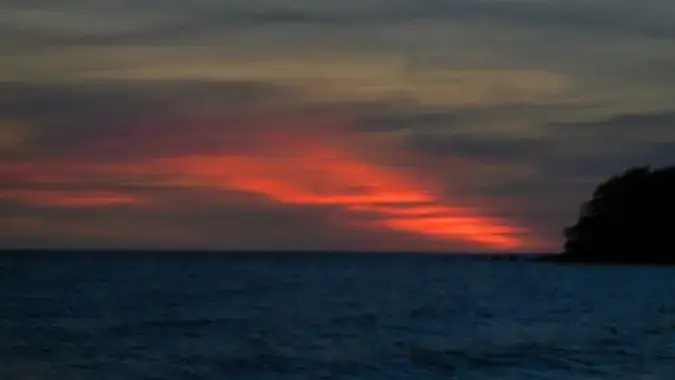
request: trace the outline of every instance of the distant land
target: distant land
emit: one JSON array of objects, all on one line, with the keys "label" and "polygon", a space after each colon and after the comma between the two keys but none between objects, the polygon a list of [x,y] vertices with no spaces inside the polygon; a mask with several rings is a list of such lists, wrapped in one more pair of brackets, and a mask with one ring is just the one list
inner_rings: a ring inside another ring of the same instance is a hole
[{"label": "distant land", "polygon": [[675,265],[675,232],[673,221],[675,214],[675,166],[656,169],[648,167],[636,167],[610,178],[598,186],[593,194],[592,199],[582,205],[580,215],[576,223],[564,230],[566,240],[562,254],[542,258],[543,261],[567,263],[592,263],[638,265]]}]

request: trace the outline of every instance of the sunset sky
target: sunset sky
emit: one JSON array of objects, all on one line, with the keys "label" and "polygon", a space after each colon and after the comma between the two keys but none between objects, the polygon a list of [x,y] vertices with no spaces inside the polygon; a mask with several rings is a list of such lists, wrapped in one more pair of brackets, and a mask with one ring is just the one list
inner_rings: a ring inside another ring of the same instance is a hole
[{"label": "sunset sky", "polygon": [[536,252],[560,250],[563,227],[574,222],[580,205],[600,181],[632,165],[675,165],[675,2],[667,0],[217,0],[0,0],[0,248],[86,248],[412,251],[423,252]]}]

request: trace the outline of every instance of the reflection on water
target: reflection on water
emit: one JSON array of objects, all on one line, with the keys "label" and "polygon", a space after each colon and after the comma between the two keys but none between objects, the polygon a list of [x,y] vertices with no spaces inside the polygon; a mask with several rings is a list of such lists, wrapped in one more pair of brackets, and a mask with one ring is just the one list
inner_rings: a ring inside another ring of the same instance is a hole
[{"label": "reflection on water", "polygon": [[675,299],[672,294],[675,268],[573,267],[539,263],[479,261],[433,256],[374,256],[334,255],[183,257],[130,256],[93,258],[85,256],[0,257],[0,379],[190,379],[315,379],[319,378],[370,379],[671,379],[675,373]]}]

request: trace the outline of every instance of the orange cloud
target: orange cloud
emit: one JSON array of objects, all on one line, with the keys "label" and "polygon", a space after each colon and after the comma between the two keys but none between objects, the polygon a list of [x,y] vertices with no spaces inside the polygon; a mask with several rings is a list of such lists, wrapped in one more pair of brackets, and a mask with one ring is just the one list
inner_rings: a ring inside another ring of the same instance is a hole
[{"label": "orange cloud", "polygon": [[442,200],[426,189],[420,188],[407,178],[386,168],[374,166],[351,157],[345,152],[331,152],[331,159],[323,155],[329,151],[327,147],[316,147],[314,152],[306,152],[301,156],[282,157],[268,156],[242,157],[212,156],[196,156],[165,159],[155,162],[166,173],[173,173],[192,186],[232,189],[260,194],[282,203],[294,205],[337,206],[353,214],[369,214],[375,216],[374,225],[412,234],[447,240],[463,240],[494,249],[518,249],[523,243],[520,236],[521,231],[502,222],[481,216],[464,208],[444,205]]},{"label": "orange cloud", "polygon": [[[529,245],[525,231],[503,220],[486,216],[484,210],[447,203],[443,185],[428,180],[422,183],[416,174],[371,159],[386,147],[368,146],[366,155],[357,134],[346,132],[342,124],[311,117],[288,115],[268,116],[237,119],[237,128],[224,128],[221,136],[212,136],[215,141],[227,141],[227,130],[238,130],[250,137],[235,149],[202,153],[171,151],[169,155],[156,151],[153,156],[115,162],[52,164],[49,170],[25,163],[14,167],[0,165],[0,173],[31,181],[64,179],[71,183],[76,177],[85,182],[89,178],[107,178],[130,183],[151,183],[155,186],[234,191],[256,194],[286,205],[333,207],[345,213],[355,228],[369,227],[388,230],[439,241],[460,242],[492,250],[517,250]],[[70,207],[94,207],[139,204],[148,201],[139,197],[112,191],[61,191],[41,190],[21,191],[0,191],[0,198],[13,198],[29,204]],[[164,141],[137,141],[153,153],[152,142],[164,147]],[[156,138],[180,138],[179,134],[155,134]]]},{"label": "orange cloud", "polygon": [[[425,187],[402,171],[371,162],[359,155],[339,135],[331,135],[331,128],[325,134],[309,133],[306,129],[286,128],[283,133],[263,132],[256,141],[256,146],[235,153],[195,154],[149,160],[139,165],[117,166],[118,171],[162,179],[164,183],[196,188],[212,188],[255,193],[286,205],[321,206],[335,206],[354,216],[357,225],[367,224],[372,226],[435,239],[467,242],[490,249],[505,250],[518,249],[525,245],[523,230],[496,219],[483,216],[475,209],[447,205],[438,189]],[[313,126],[321,128],[321,124]]]},{"label": "orange cloud", "polygon": [[144,203],[144,200],[135,196],[108,191],[74,191],[70,190],[66,191],[44,190],[0,190],[0,199],[10,199],[19,201],[23,203],[40,206],[65,207],[71,208],[113,206]]}]

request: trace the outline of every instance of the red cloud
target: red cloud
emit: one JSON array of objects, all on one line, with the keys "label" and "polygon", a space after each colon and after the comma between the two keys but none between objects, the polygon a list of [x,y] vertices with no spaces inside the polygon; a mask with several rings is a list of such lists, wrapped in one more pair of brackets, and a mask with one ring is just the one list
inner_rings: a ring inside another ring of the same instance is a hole
[{"label": "red cloud", "polygon": [[[194,148],[199,142],[192,131],[189,151],[180,152],[180,127],[148,134],[148,127],[140,128],[146,138],[139,141],[132,136],[124,143],[144,147],[146,155],[133,160],[85,163],[81,161],[49,165],[52,170],[48,173],[45,166],[24,163],[14,166],[0,165],[0,173],[14,176],[17,180],[62,179],[72,181],[74,177],[85,183],[91,177],[115,178],[121,181],[152,181],[156,185],[246,192],[260,195],[285,205],[328,206],[338,208],[352,217],[354,229],[364,225],[442,241],[458,241],[496,250],[515,250],[527,245],[523,230],[505,221],[485,216],[489,212],[446,203],[439,184],[427,186],[409,173],[381,163],[376,163],[364,155],[354,134],[346,132],[341,123],[313,117],[282,114],[237,119],[236,124],[221,121],[222,128],[208,128],[205,136],[213,147],[213,141],[223,141],[225,145],[232,134],[237,136],[238,146],[234,149],[230,146],[225,150],[196,153]],[[112,191],[100,192],[0,191],[0,198],[13,198],[29,204],[79,207],[144,203],[143,198]],[[160,147],[171,145],[171,152],[162,152]],[[378,149],[372,145],[370,155]],[[110,148],[109,140],[102,145]]]}]

